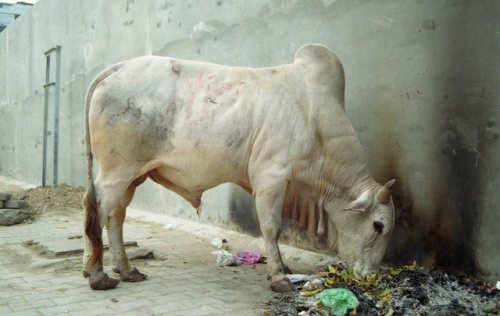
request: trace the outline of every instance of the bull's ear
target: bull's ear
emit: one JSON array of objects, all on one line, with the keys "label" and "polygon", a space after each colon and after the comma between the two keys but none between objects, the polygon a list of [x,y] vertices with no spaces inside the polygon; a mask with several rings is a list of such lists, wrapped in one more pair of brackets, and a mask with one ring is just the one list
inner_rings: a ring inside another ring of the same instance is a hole
[{"label": "bull's ear", "polygon": [[390,189],[394,184],[396,180],[394,179],[389,181],[386,184],[380,188],[376,195],[376,198],[380,203],[385,204],[389,203],[390,202],[391,194]]},{"label": "bull's ear", "polygon": [[369,190],[366,190],[355,200],[348,205],[344,210],[348,211],[352,211],[365,212],[368,207],[370,202],[369,195],[370,194]]}]

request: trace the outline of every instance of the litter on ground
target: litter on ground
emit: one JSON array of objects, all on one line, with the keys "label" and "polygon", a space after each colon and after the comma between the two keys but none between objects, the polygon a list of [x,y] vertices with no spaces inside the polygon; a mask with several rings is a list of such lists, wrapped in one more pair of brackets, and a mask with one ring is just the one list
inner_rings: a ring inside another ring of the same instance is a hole
[{"label": "litter on ground", "polygon": [[325,315],[447,315],[500,315],[500,292],[494,285],[466,275],[457,276],[438,270],[411,265],[381,269],[381,272],[362,277],[354,273],[352,269],[341,265],[328,265],[313,275],[288,275],[295,287],[295,291],[280,296],[265,314],[271,316],[300,315],[304,316]]}]

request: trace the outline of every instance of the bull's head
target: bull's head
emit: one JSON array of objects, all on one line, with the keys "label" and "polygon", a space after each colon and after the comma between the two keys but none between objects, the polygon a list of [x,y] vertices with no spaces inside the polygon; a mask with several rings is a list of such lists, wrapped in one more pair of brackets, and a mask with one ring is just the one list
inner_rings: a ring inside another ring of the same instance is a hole
[{"label": "bull's head", "polygon": [[391,197],[390,189],[396,181],[392,180],[383,185],[371,190],[366,190],[355,200],[349,203],[343,210],[333,212],[332,218],[337,234],[337,247],[339,256],[353,267],[354,271],[364,276],[370,273],[377,271],[382,260],[392,232],[394,224],[394,206]]}]

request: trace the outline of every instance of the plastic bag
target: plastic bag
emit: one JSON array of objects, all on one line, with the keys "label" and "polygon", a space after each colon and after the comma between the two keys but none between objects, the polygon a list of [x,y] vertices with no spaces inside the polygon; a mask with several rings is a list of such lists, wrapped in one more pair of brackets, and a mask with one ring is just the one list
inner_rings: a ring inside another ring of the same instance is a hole
[{"label": "plastic bag", "polygon": [[330,314],[336,316],[346,316],[348,309],[356,309],[359,304],[359,302],[356,296],[350,290],[342,288],[326,289],[315,296],[320,299],[323,305],[330,307]]},{"label": "plastic bag", "polygon": [[291,283],[296,284],[294,283],[299,283],[305,281],[307,276],[304,274],[286,274],[287,278],[289,279]]},{"label": "plastic bag", "polygon": [[262,256],[260,253],[252,251],[247,251],[249,252],[238,252],[236,253],[236,257],[242,264],[246,265],[250,265],[261,262],[262,258]]},{"label": "plastic bag", "polygon": [[224,250],[222,250],[218,252],[216,260],[219,267],[240,265],[241,263],[233,254]]}]

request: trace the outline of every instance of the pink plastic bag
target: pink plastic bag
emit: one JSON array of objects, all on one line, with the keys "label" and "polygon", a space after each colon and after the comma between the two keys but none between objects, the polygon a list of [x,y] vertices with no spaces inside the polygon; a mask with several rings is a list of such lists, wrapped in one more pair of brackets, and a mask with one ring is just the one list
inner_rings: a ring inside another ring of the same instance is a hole
[{"label": "pink plastic bag", "polygon": [[242,264],[247,265],[252,265],[260,262],[264,262],[264,258],[260,253],[252,251],[247,251],[249,252],[238,252],[236,253],[236,257]]}]

